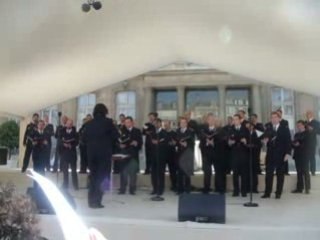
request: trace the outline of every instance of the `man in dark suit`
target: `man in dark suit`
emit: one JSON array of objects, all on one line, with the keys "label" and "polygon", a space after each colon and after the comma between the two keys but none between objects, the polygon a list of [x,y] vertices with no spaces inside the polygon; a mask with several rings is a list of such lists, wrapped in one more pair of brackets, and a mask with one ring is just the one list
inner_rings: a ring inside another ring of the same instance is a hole
[{"label": "man in dark suit", "polygon": [[[283,113],[281,109],[278,109],[277,112],[279,114],[280,118],[280,125],[284,126],[285,127],[289,128],[289,122],[286,120],[282,118]],[[285,162],[285,175],[290,175],[289,172],[289,166],[288,162],[289,161]]]},{"label": "man in dark suit", "polygon": [[294,150],[293,159],[295,160],[295,164],[297,173],[297,185],[296,189],[291,192],[294,193],[302,193],[304,188],[306,194],[309,194],[310,186],[309,159],[305,157],[308,156],[308,152],[310,148],[310,142],[312,139],[311,133],[310,132],[306,130],[306,124],[304,121],[300,120],[297,123],[297,127],[298,131],[295,135],[292,144]]},{"label": "man in dark suit", "polygon": [[63,173],[63,181],[62,188],[67,189],[69,185],[69,166],[71,167],[72,179],[74,189],[77,190],[79,189],[78,185],[77,168],[77,155],[76,148],[79,142],[79,139],[78,134],[73,126],[73,122],[70,118],[69,120],[68,118],[65,129],[64,127],[61,134],[62,147],[61,145],[61,165]]},{"label": "man in dark suit", "polygon": [[212,171],[212,166],[214,167],[215,175],[215,192],[222,194],[226,191],[226,174],[224,165],[225,135],[222,128],[218,128],[215,126],[216,120],[213,114],[207,114],[207,126],[201,130],[200,134],[200,147],[202,154],[203,162],[204,180],[204,184],[203,193],[207,195],[210,191]]},{"label": "man in dark suit", "polygon": [[119,141],[119,145],[120,153],[128,156],[128,158],[122,160],[119,165],[120,169],[120,187],[119,194],[125,194],[128,182],[128,178],[130,182],[129,193],[134,196],[136,191],[137,173],[139,170],[139,152],[141,149],[143,140],[142,139],[142,135],[141,131],[133,126],[133,121],[132,117],[126,117],[124,122],[124,126],[121,131],[121,135]]},{"label": "man in dark suit", "polygon": [[61,136],[66,123],[68,119],[68,117],[64,115],[60,119],[60,125],[57,126],[55,134],[55,137],[57,141],[56,144],[56,150],[54,159],[53,170],[52,172],[57,172],[59,168],[60,169],[61,169],[60,158],[62,146]]},{"label": "man in dark suit", "polygon": [[[45,127],[45,122],[42,120],[40,120],[37,125],[37,129],[31,132],[30,139],[33,145],[32,157],[33,161],[33,170],[38,173],[44,175],[45,171],[47,149],[49,145],[49,141],[50,135],[49,135],[44,131]],[[34,180],[34,187],[37,188],[37,184]]]},{"label": "man in dark suit", "polygon": [[310,134],[309,149],[307,153],[308,158],[310,162],[310,170],[313,176],[315,176],[316,170],[316,159],[315,159],[317,144],[317,134],[320,134],[320,123],[316,120],[314,119],[314,115],[312,111],[307,111],[306,115],[307,119],[307,129]]},{"label": "man in dark suit", "polygon": [[108,110],[104,104],[99,103],[95,106],[93,114],[93,119],[86,126],[83,134],[83,138],[87,147],[88,162],[90,173],[89,187],[88,196],[88,204],[90,208],[103,208],[102,202],[103,192],[104,189],[101,188],[104,182],[110,182],[111,165],[113,144],[118,138],[119,133],[113,123],[112,119],[107,118]]},{"label": "man in dark suit", "polygon": [[153,190],[151,194],[159,196],[163,195],[165,186],[165,170],[167,155],[167,149],[169,141],[169,137],[167,133],[163,128],[162,130],[162,120],[158,118],[155,120],[155,124],[156,132],[151,136],[152,140],[153,148],[153,154],[154,152],[151,171],[151,178],[152,182]]},{"label": "man in dark suit", "polygon": [[[225,168],[226,174],[230,174],[231,172],[231,161],[232,163],[231,154],[231,148],[228,144],[225,144]],[[224,133],[225,131],[226,137],[230,136],[233,129],[233,117],[231,116],[230,115],[227,119],[227,123],[223,128]],[[227,137],[226,139],[226,143],[227,143]]]},{"label": "man in dark suit", "polygon": [[85,174],[87,173],[88,164],[87,155],[87,150],[86,145],[83,140],[83,134],[85,127],[88,122],[92,120],[92,118],[91,114],[89,114],[83,119],[83,123],[81,127],[78,132],[79,137],[79,141],[80,159],[80,172],[78,173]]},{"label": "man in dark suit", "polygon": [[158,116],[158,114],[154,112],[152,112],[148,114],[149,120],[149,122],[145,123],[143,127],[142,134],[145,135],[145,154],[146,164],[145,175],[150,174],[152,162],[153,161],[152,158],[153,154],[152,152],[153,146],[151,138],[151,134],[152,136],[155,132],[155,129],[154,122]]},{"label": "man in dark suit", "polygon": [[179,125],[180,126],[177,130],[176,143],[177,141],[177,151],[178,173],[178,194],[186,193],[190,193],[191,189],[191,175],[193,174],[194,154],[195,135],[194,131],[188,128],[188,120],[185,118],[180,118]]},{"label": "man in dark suit", "polygon": [[[247,188],[248,184],[249,160],[249,153],[247,145],[249,141],[249,136],[250,134],[248,129],[245,125],[241,123],[241,119],[239,114],[235,114],[233,118],[234,125],[230,135],[229,136],[228,143],[231,148],[232,160],[233,182],[234,189],[233,192],[233,197],[237,197],[241,191],[242,197],[246,197],[248,189]],[[241,189],[239,183],[239,178],[241,178]]]},{"label": "man in dark suit", "polygon": [[166,163],[168,167],[169,171],[171,186],[171,190],[175,192],[176,190],[177,192],[177,173],[176,154],[176,137],[177,133],[173,130],[171,128],[171,122],[167,120],[165,121],[163,121],[164,129],[167,133],[169,139],[168,140],[167,152]]},{"label": "man in dark suit", "polygon": [[254,137],[253,160],[254,158],[254,171],[258,173],[256,174],[262,174],[262,171],[260,165],[260,158],[262,146],[262,143],[260,137],[257,136],[260,135],[256,133],[260,132],[261,135],[265,130],[264,125],[258,121],[258,115],[256,114],[252,114],[250,118],[251,125],[250,123],[251,129],[253,126],[253,131],[252,133]]},{"label": "man in dark suit", "polygon": [[21,171],[23,174],[26,170],[29,164],[30,159],[32,152],[33,147],[32,138],[31,138],[36,130],[37,130],[37,127],[39,119],[39,114],[35,113],[32,117],[32,122],[27,125],[23,140],[23,144],[25,147],[25,152],[23,162],[23,166]]},{"label": "man in dark suit", "polygon": [[240,116],[240,120],[241,124],[243,127],[247,127],[248,128],[249,121],[247,120],[246,115],[246,111],[242,109],[238,111],[237,114],[238,115]]},{"label": "man in dark suit", "polygon": [[277,181],[276,195],[276,199],[280,199],[282,193],[284,181],[285,169],[285,164],[288,160],[290,156],[291,152],[291,138],[289,128],[284,125],[280,125],[281,117],[278,112],[272,112],[271,117],[272,128],[268,128],[264,137],[264,141],[265,141],[267,145],[266,166],[266,185],[265,192],[262,198],[270,198],[272,190],[273,181],[274,175],[274,171],[276,171]]},{"label": "man in dark suit", "polygon": [[52,142],[52,138],[54,135],[54,129],[53,124],[49,123],[49,118],[46,114],[44,117],[45,126],[44,130],[45,134],[49,136],[49,138],[47,150],[45,166],[46,167],[46,171],[50,171],[51,166],[50,165],[51,156]]}]

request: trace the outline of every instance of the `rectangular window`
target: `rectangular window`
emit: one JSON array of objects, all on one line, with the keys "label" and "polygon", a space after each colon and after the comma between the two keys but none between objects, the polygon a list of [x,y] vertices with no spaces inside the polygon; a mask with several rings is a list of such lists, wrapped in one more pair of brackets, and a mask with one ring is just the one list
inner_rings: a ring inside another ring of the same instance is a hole
[{"label": "rectangular window", "polygon": [[178,98],[177,91],[173,90],[160,90],[155,92],[155,108],[158,113],[160,118],[164,120],[170,120],[172,123],[172,127],[176,127],[177,125],[178,111],[177,112]]},{"label": "rectangular window", "polygon": [[226,92],[226,116],[232,116],[238,112],[239,110],[243,110],[248,114],[249,114],[248,111],[250,107],[250,101],[249,103],[250,95],[250,90],[247,88],[239,89],[241,88],[237,89],[227,89]]},{"label": "rectangular window", "polygon": [[198,121],[202,121],[203,117],[209,113],[213,113],[214,115],[219,116],[219,97],[218,90],[214,89],[191,89],[186,91],[186,111],[191,112],[191,116],[193,120],[194,119]]},{"label": "rectangular window", "polygon": [[88,114],[92,114],[93,112],[94,107],[96,103],[96,95],[94,94],[86,94],[78,97],[78,103],[77,122],[77,128],[78,130],[81,126],[83,122],[83,120],[86,116]]},{"label": "rectangular window", "polygon": [[133,91],[125,91],[121,92],[118,92],[116,95],[116,115],[117,113],[116,119],[120,114],[124,114],[126,116],[130,116],[135,119],[136,117],[136,93]]}]

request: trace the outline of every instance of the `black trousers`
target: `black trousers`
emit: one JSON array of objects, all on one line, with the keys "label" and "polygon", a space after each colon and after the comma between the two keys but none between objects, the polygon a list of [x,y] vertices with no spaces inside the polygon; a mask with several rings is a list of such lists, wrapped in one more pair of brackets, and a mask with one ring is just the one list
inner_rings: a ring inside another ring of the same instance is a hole
[{"label": "black trousers", "polygon": [[30,159],[32,153],[33,147],[32,143],[28,142],[26,146],[25,151],[23,162],[22,172],[23,171],[25,171],[27,169],[29,165]]},{"label": "black trousers", "polygon": [[177,170],[176,155],[175,151],[170,149],[168,152],[166,160],[166,163],[168,167],[170,179],[171,184],[171,188],[172,190],[176,190],[177,188]]},{"label": "black trousers", "polygon": [[152,163],[151,174],[151,178],[153,189],[153,190],[156,194],[160,196],[161,195],[164,193],[165,183],[165,174],[166,158],[163,156],[154,156],[154,160]]},{"label": "black trousers", "polygon": [[153,159],[152,159],[154,154],[153,151],[153,147],[151,146],[146,145],[145,148],[146,165],[145,171],[146,173],[150,173],[151,171],[151,167]]},{"label": "black trousers", "polygon": [[191,189],[191,176],[186,173],[183,169],[179,168],[178,171],[178,193],[184,193],[182,192],[190,193]]},{"label": "black trousers", "polygon": [[316,170],[316,146],[315,146],[311,148],[310,149],[310,158],[309,156],[310,162],[310,170],[313,175],[315,174]]},{"label": "black trousers", "polygon": [[[36,149],[32,152],[33,166],[33,170],[38,173],[42,175],[45,175],[45,165],[46,149],[44,148],[42,149],[38,148],[40,149]],[[35,189],[39,188],[38,183],[37,185],[36,181],[33,181],[33,185]]]},{"label": "black trousers", "polygon": [[62,151],[61,156],[61,165],[63,173],[63,182],[62,187],[66,189],[69,187],[69,165],[71,169],[72,181],[74,189],[78,189],[78,185],[77,166],[77,156],[76,149],[66,149]]},{"label": "black trousers", "polygon": [[[250,153],[249,154],[249,165],[250,163],[250,154],[252,154],[251,157],[252,157],[251,162],[251,167],[250,165],[248,166],[252,168],[250,169],[249,167],[248,174],[248,184],[247,189],[249,193],[251,186],[250,184],[252,180],[252,188],[252,189],[254,192],[258,191],[258,174],[262,173],[261,172],[260,163],[260,149],[255,149]],[[251,178],[250,170],[252,169],[252,179]]]},{"label": "black trousers", "polygon": [[88,165],[87,154],[87,150],[86,145],[82,144],[79,145],[80,155],[80,172],[86,173],[87,171]]},{"label": "black trousers", "polygon": [[[232,153],[232,162],[233,180],[234,194],[238,194],[241,192],[242,195],[245,195],[248,191],[247,186],[248,188],[249,172],[249,155],[243,150],[234,150]],[[241,186],[240,188],[239,178],[241,181]]]},{"label": "black trousers", "polygon": [[57,143],[55,154],[53,166],[53,171],[57,171],[59,169],[61,170],[62,169],[61,166],[60,157],[61,159],[61,142],[60,144],[58,140]]},{"label": "black trousers", "polygon": [[46,150],[45,163],[45,165],[46,171],[50,171],[51,165],[50,167],[51,153],[51,146],[50,144]]},{"label": "black trousers", "polygon": [[302,191],[304,188],[306,191],[310,190],[310,184],[311,186],[310,180],[309,163],[307,159],[303,158],[297,158],[299,159],[295,159],[295,163],[297,174],[297,185],[296,189],[300,191]]},{"label": "black trousers", "polygon": [[203,161],[204,181],[204,191],[209,191],[211,187],[212,167],[213,165],[215,173],[214,178],[215,188],[215,192],[225,193],[226,189],[226,173],[224,163],[222,159],[218,158],[218,156],[215,156],[213,152],[203,152],[202,157],[203,157]]},{"label": "black trousers", "polygon": [[136,190],[137,177],[138,169],[138,160],[137,160],[133,158],[126,160],[123,162],[117,161],[121,164],[119,164],[120,168],[120,191],[125,192],[129,181],[129,191],[131,192],[135,192]]},{"label": "black trousers", "polygon": [[270,158],[269,159],[267,155],[266,166],[266,173],[265,180],[266,184],[265,193],[266,195],[270,195],[272,191],[274,175],[274,171],[276,171],[277,183],[276,189],[276,193],[277,195],[281,195],[283,190],[284,181],[285,169],[286,164],[283,160],[284,157],[279,158],[275,159]]},{"label": "black trousers", "polygon": [[[88,188],[88,206],[92,206],[101,204],[102,200],[103,194],[106,189],[104,189],[103,183],[110,183],[111,166],[111,153],[107,154],[104,149],[97,149],[95,148],[91,150],[87,148],[88,157],[89,169],[90,171]],[[110,184],[107,187],[111,188]]]}]

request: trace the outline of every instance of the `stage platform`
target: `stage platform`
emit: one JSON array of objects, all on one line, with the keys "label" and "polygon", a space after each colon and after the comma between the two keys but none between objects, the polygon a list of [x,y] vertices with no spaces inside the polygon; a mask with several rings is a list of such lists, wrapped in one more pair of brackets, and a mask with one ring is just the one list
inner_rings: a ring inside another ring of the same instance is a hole
[{"label": "stage platform", "polygon": [[[181,223],[177,222],[178,197],[169,191],[165,192],[165,202],[150,202],[149,176],[139,175],[139,189],[136,196],[127,195],[119,196],[116,192],[118,177],[114,179],[114,190],[112,194],[108,193],[104,196],[104,202],[105,208],[101,210],[93,210],[88,208],[86,198],[87,192],[84,188],[77,191],[69,190],[76,200],[78,214],[83,218],[87,225],[98,229],[110,240],[136,239],[143,240],[199,240],[218,239],[239,240],[246,239],[273,240],[288,239],[293,240],[308,239],[320,239],[320,209],[319,205],[320,193],[320,176],[312,177],[312,190],[310,195],[295,195],[290,193],[297,177],[293,174],[286,177],[286,184],[284,194],[280,200],[270,199],[260,199],[260,194],[254,194],[254,201],[260,204],[258,208],[243,208],[243,203],[247,202],[249,198],[233,198],[229,192],[227,196],[227,211],[226,224],[204,224],[187,222]],[[42,235],[51,240],[63,240],[62,232],[55,216],[49,215],[42,215],[40,223]],[[24,192],[26,188],[31,185],[31,181],[16,169],[9,169],[0,167],[0,181],[12,180],[17,186],[18,191]],[[202,174],[196,174],[193,178],[194,186],[202,182]],[[80,175],[81,185],[85,185],[86,176]],[[49,178],[56,181],[56,175],[48,174]],[[260,188],[264,188],[262,180]]]}]

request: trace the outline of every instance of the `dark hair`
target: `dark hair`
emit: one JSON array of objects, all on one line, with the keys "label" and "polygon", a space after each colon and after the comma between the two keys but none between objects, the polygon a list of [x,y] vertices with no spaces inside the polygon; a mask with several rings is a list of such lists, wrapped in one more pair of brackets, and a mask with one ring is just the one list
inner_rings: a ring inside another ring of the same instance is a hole
[{"label": "dark hair", "polygon": [[[276,111],[274,111],[270,114],[273,115],[277,115],[280,119],[280,115],[278,110]],[[280,109],[280,111],[281,111],[281,110]]]},{"label": "dark hair", "polygon": [[32,117],[38,117],[39,119],[39,114],[38,113],[34,113]]},{"label": "dark hair", "polygon": [[277,109],[276,112],[280,112],[282,115],[282,110],[281,109]]},{"label": "dark hair", "polygon": [[234,114],[233,118],[234,117],[239,117],[237,118],[241,119],[241,116],[238,114]]},{"label": "dark hair", "polygon": [[258,115],[254,113],[255,114],[251,114],[251,118],[252,117],[258,118]]},{"label": "dark hair", "polygon": [[96,104],[93,111],[93,115],[94,117],[101,116],[106,116],[108,114],[108,110],[106,106],[104,104],[100,103]]},{"label": "dark hair", "polygon": [[150,116],[152,116],[156,118],[158,118],[158,113],[156,112],[151,112],[147,115]]},{"label": "dark hair", "polygon": [[303,120],[299,120],[298,119],[297,124],[304,124],[302,125],[306,126],[306,122]]},{"label": "dark hair", "polygon": [[125,114],[122,113],[118,116],[121,117],[126,117]]},{"label": "dark hair", "polygon": [[128,116],[124,119],[127,120],[131,120],[129,121],[133,122],[133,118],[130,116]]},{"label": "dark hair", "polygon": [[162,123],[162,120],[159,118],[158,118],[154,121],[157,123]]}]

